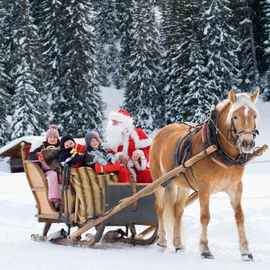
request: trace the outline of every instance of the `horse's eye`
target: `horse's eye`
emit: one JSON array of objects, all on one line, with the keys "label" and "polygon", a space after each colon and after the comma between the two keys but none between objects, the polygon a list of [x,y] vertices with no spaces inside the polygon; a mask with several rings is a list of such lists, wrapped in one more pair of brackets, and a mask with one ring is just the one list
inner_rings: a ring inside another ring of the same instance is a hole
[{"label": "horse's eye", "polygon": [[257,116],[257,115],[255,113],[254,118],[255,120]]},{"label": "horse's eye", "polygon": [[233,118],[235,120],[239,119],[238,118],[237,115],[234,115]]}]

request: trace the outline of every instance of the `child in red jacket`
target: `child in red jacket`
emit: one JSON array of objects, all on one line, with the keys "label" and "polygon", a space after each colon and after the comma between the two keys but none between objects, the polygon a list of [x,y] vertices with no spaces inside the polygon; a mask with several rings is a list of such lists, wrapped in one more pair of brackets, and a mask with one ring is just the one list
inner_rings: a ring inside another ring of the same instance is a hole
[{"label": "child in red jacket", "polygon": [[74,139],[71,135],[66,135],[61,138],[61,143],[59,155],[59,159],[61,163],[63,162],[69,164],[69,165],[74,167],[78,167],[82,166],[84,158],[84,155],[85,145],[77,144]]}]

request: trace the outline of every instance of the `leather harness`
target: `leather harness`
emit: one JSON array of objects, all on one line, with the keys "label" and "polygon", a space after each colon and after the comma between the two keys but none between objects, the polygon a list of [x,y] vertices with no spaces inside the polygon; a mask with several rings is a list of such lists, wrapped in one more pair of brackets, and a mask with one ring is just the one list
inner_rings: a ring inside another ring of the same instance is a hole
[{"label": "leather harness", "polygon": [[[194,126],[185,122],[181,124],[189,125],[189,129],[187,133],[180,137],[176,144],[176,146],[174,152],[174,168],[175,168],[181,165],[185,168],[190,170],[192,176],[196,183],[198,183],[197,179],[195,177],[193,170],[193,168],[191,167],[186,168],[184,164],[186,160],[188,160],[191,156],[191,148],[193,140],[196,134],[200,131],[202,126],[200,125]],[[187,176],[185,171],[183,171],[179,173],[183,176],[188,186],[196,192],[198,192],[192,185],[189,180]],[[178,174],[162,184],[160,184],[164,187],[166,187]],[[180,147],[183,142],[181,149],[180,151]]]},{"label": "leather harness", "polygon": [[[212,106],[209,118],[203,124],[195,126],[191,125],[187,123],[181,123],[189,126],[188,132],[181,136],[177,142],[174,152],[174,168],[175,168],[181,165],[185,168],[184,163],[191,157],[191,149],[193,140],[196,134],[201,130],[202,137],[203,143],[203,151],[208,147],[212,145],[216,145],[218,149],[209,156],[212,160],[221,166],[227,168],[236,165],[243,166],[249,161],[251,154],[247,154],[243,153],[239,154],[236,159],[232,158],[229,154],[225,152],[221,145],[220,140],[218,135],[219,131],[216,124],[218,116],[218,110],[216,109],[217,99],[214,103]],[[179,174],[183,175],[188,186],[196,192],[198,192],[192,185],[187,176],[184,170]],[[194,174],[192,166],[185,169],[190,169],[190,171],[193,179],[196,184],[199,184]],[[165,188],[177,175],[176,175],[161,185]],[[255,127],[254,130],[248,131],[249,133],[253,133],[254,139],[258,131]],[[245,131],[238,132],[233,130],[236,135],[245,132]],[[231,126],[234,127],[234,125]]]}]

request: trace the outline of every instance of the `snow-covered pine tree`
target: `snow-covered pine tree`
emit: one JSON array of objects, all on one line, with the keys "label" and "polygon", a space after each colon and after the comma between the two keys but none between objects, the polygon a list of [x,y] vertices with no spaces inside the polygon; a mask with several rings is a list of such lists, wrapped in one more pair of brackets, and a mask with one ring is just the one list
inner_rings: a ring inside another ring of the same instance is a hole
[{"label": "snow-covered pine tree", "polygon": [[180,121],[182,120],[179,116],[179,102],[182,99],[183,95],[181,87],[179,84],[179,78],[181,77],[181,73],[180,69],[183,64],[183,60],[179,55],[181,43],[180,45],[179,43],[181,36],[181,25],[180,21],[181,9],[181,2],[174,0],[168,0],[163,3],[161,11],[161,40],[163,52],[163,61],[162,65],[164,72],[164,112],[165,124],[168,124]]},{"label": "snow-covered pine tree", "polygon": [[4,145],[8,138],[8,134],[7,111],[7,107],[6,105],[8,100],[6,90],[7,92],[7,86],[8,76],[5,71],[5,60],[4,37],[3,33],[4,33],[3,29],[4,25],[4,19],[6,15],[6,11],[3,6],[3,2],[0,2],[0,147]]},{"label": "snow-covered pine tree", "polygon": [[160,58],[159,33],[156,27],[153,0],[146,1],[142,0],[137,1],[133,1],[134,7],[133,9],[134,13],[132,25],[130,32],[130,36],[131,40],[130,45],[130,57],[128,63],[128,71],[129,75],[127,81],[125,92],[124,108],[131,113],[136,126],[144,129],[149,132],[158,127],[155,123],[156,113],[162,109],[159,103],[159,89],[160,83],[159,81],[161,72],[160,67]]},{"label": "snow-covered pine tree", "polygon": [[208,82],[205,70],[203,53],[201,41],[202,36],[201,21],[202,16],[200,12],[201,8],[198,4],[196,0],[183,0],[180,7],[181,13],[179,19],[181,26],[181,33],[179,41],[179,64],[180,75],[177,80],[177,84],[182,94],[181,96],[178,96],[177,100],[172,103],[178,109],[177,120],[182,121],[200,122],[204,121],[208,114],[213,100],[212,94],[207,87]]},{"label": "snow-covered pine tree", "polygon": [[122,70],[122,64],[120,51],[120,47],[119,40],[115,40],[115,42],[110,46],[108,47],[109,51],[107,59],[108,64],[109,63],[111,63],[111,66],[109,70],[110,71],[111,81],[117,89],[123,88],[124,86],[124,78]]},{"label": "snow-covered pine tree", "polygon": [[119,51],[119,42],[116,38],[116,22],[117,18],[116,14],[115,1],[113,0],[104,0],[95,2],[95,8],[97,11],[97,33],[96,37],[97,41],[97,51],[99,71],[99,75],[102,85],[107,86],[113,83],[119,89],[122,85],[122,80],[120,72]]},{"label": "snow-covered pine tree", "polygon": [[239,83],[238,88],[242,91],[250,91],[258,87],[259,83],[259,72],[257,62],[257,58],[255,48],[254,32],[252,20],[254,16],[254,11],[249,5],[248,1],[242,0],[237,1],[231,1],[232,16],[233,15],[231,24],[236,30],[238,38],[238,43],[237,54],[239,61]]},{"label": "snow-covered pine tree", "polygon": [[1,50],[0,48],[0,147],[2,147],[8,140],[8,131],[7,112],[7,107],[6,105],[8,100],[7,95],[7,94],[5,91],[5,80],[7,77],[5,73],[4,74],[4,69],[2,61],[3,57]]},{"label": "snow-covered pine tree", "polygon": [[11,129],[11,140],[26,135],[38,135],[43,128],[40,109],[38,105],[39,93],[36,88],[39,82],[39,79],[36,75],[37,62],[39,51],[37,44],[38,37],[36,32],[36,28],[32,22],[33,20],[30,14],[29,4],[28,0],[19,0],[14,3],[14,11],[13,15],[15,18],[13,29],[13,41],[14,51],[12,56],[13,66],[12,72],[11,74],[15,90],[15,95],[13,95]]},{"label": "snow-covered pine tree", "polygon": [[128,0],[115,0],[115,5],[117,17],[116,20],[116,34],[120,44],[120,65],[121,69],[120,73],[122,78],[126,79],[129,76],[127,68],[128,63],[130,55],[130,40],[131,42],[130,34],[130,30],[133,18],[132,12],[133,2],[134,1]]},{"label": "snow-covered pine tree", "polygon": [[214,1],[210,0],[204,0],[202,4],[203,8],[203,13],[200,27],[203,28],[202,47],[204,58],[205,74],[209,83],[205,85],[205,89],[218,97],[222,99],[227,97],[227,93],[232,87],[235,88],[239,83],[237,75],[239,72],[239,62],[236,53],[238,46],[237,34],[231,23],[232,21],[232,12],[229,6],[230,2],[227,0]]},{"label": "snow-covered pine tree", "polygon": [[63,1],[32,0],[31,0],[31,4],[36,24],[38,28],[42,50],[42,60],[41,65],[42,71],[42,81],[40,87],[40,100],[46,109],[43,115],[43,117],[48,120],[46,129],[53,120],[54,116],[50,107],[52,102],[52,96],[57,99],[59,90],[59,78],[63,72],[61,69],[62,53],[60,49],[61,40],[64,43],[65,34],[63,31],[66,23],[63,5]]},{"label": "snow-covered pine tree", "polygon": [[97,71],[95,45],[93,10],[90,2],[86,0],[70,0],[68,1],[62,1],[62,6],[63,16],[61,19],[61,34],[57,41],[59,60],[57,63],[57,81],[55,80],[54,86],[57,91],[54,93],[52,101],[52,109],[54,113],[54,123],[58,124],[63,133],[68,133],[78,137],[83,137],[88,130],[93,129],[97,129],[101,132],[103,116],[103,103],[101,98],[101,94],[97,77]]},{"label": "snow-covered pine tree", "polygon": [[270,101],[270,2],[266,0],[260,0],[260,5],[261,17],[259,18],[260,24],[262,28],[261,43],[260,43],[263,53],[262,51],[262,56],[263,62],[261,70],[261,75],[262,79],[261,86],[264,100],[266,101]]},{"label": "snow-covered pine tree", "polygon": [[[14,49],[12,36],[14,24],[14,15],[13,17],[14,4],[12,1],[5,0],[1,1],[0,1],[3,12],[3,16],[1,19],[1,31],[3,38],[3,42],[0,44],[3,46],[5,62],[4,60],[4,71],[8,76],[7,80],[5,79],[7,93],[11,95],[13,95],[15,90],[13,85],[11,81],[11,77],[9,75],[11,73],[12,65],[13,67],[12,57]],[[8,108],[8,111],[10,111],[9,107],[10,103],[7,104]]]}]

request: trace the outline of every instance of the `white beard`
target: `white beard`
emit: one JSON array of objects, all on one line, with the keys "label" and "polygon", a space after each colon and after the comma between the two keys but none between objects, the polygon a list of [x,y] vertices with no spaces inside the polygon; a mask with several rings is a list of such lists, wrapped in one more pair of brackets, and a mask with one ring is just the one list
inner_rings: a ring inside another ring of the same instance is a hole
[{"label": "white beard", "polygon": [[129,129],[125,128],[122,124],[119,124],[115,126],[112,125],[112,123],[109,123],[106,130],[107,137],[106,139],[109,145],[110,149],[114,150],[116,152],[118,147],[124,143],[126,137],[129,136]]}]

